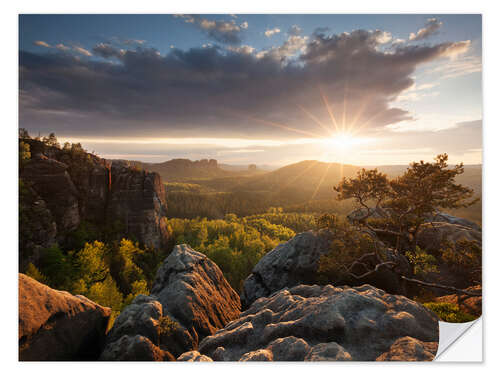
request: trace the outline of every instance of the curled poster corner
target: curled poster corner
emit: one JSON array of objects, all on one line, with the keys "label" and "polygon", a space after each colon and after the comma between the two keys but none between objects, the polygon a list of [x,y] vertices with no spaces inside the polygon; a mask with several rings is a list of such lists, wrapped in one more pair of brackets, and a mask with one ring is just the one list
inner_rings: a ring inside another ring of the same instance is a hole
[{"label": "curled poster corner", "polygon": [[439,322],[439,342],[438,351],[434,360],[440,362],[482,362],[482,317],[473,321],[465,323],[455,323]]}]

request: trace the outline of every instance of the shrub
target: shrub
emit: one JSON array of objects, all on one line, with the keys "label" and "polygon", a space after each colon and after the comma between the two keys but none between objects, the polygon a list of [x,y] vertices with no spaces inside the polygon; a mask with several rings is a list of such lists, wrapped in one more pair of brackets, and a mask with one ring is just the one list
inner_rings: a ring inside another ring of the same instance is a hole
[{"label": "shrub", "polygon": [[168,316],[163,316],[158,319],[159,326],[159,332],[160,336],[164,336],[168,337],[173,335],[177,329],[178,330],[180,328],[179,324]]},{"label": "shrub", "polygon": [[437,265],[436,266],[437,261],[435,257],[425,251],[418,246],[417,245],[414,253],[409,251],[405,254],[408,260],[413,267],[414,275],[422,277],[431,272],[438,272]]},{"label": "shrub", "polygon": [[429,302],[422,305],[437,314],[441,321],[452,323],[459,323],[468,322],[476,319],[476,317],[470,314],[460,311],[458,305],[449,303],[445,303]]}]

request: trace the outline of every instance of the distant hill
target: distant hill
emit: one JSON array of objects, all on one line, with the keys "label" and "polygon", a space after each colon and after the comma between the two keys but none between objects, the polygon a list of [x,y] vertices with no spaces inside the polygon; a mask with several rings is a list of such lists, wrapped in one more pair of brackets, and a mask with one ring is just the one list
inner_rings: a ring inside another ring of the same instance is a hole
[{"label": "distant hill", "polygon": [[193,161],[186,159],[174,159],[160,163],[143,163],[138,162],[142,168],[150,171],[157,172],[161,177],[164,182],[179,182],[188,181],[194,178],[200,179],[214,178],[226,176],[230,175],[231,173],[220,168],[216,159],[205,159]]}]

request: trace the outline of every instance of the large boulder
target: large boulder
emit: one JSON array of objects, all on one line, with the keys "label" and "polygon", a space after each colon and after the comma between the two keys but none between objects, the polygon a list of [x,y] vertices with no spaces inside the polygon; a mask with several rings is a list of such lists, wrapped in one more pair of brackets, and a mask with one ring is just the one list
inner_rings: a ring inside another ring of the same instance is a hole
[{"label": "large boulder", "polygon": [[[310,231],[298,234],[286,243],[282,243],[262,257],[244,283],[241,298],[243,307],[247,307],[258,298],[268,296],[275,291],[301,284],[314,284],[318,282],[318,273],[319,261],[322,256],[331,253],[331,243],[334,238],[329,231],[323,230],[318,232]],[[404,294],[405,290],[398,275],[386,267],[381,267],[377,272],[364,279],[359,280],[341,276],[336,280],[335,285],[361,285],[365,283],[369,283],[392,293]],[[410,267],[406,258],[389,249],[383,248],[387,259],[397,263],[397,271],[402,274],[408,274]],[[375,256],[367,256],[363,261],[371,270],[379,263]],[[356,274],[366,273],[365,269]]]},{"label": "large boulder", "polygon": [[103,307],[82,296],[74,296],[67,292],[52,289],[23,274],[19,274],[19,359],[23,361],[66,360],[94,360],[98,358],[104,343],[105,333],[111,311],[109,308]]},{"label": "large boulder", "polygon": [[[438,318],[435,314],[416,302],[402,296],[391,295],[370,285],[355,287],[342,287],[310,285],[299,285],[290,289],[286,288],[268,297],[260,298],[236,320],[231,322],[213,335],[202,340],[199,346],[199,352],[215,360],[233,361],[262,360],[287,361],[320,360],[343,360],[370,361],[379,359],[384,353],[393,360],[397,354],[406,360],[431,360],[436,353],[439,336]],[[426,352],[422,356],[417,344],[422,346]],[[400,340],[413,340],[411,344]]]},{"label": "large boulder", "polygon": [[158,270],[152,288],[151,293],[156,296],[163,308],[163,314],[170,317],[181,325],[189,334],[193,338],[192,347],[185,347],[184,351],[196,349],[199,341],[205,337],[212,334],[239,316],[241,307],[239,297],[226,280],[218,266],[204,255],[191,249],[187,244],[176,246]]}]

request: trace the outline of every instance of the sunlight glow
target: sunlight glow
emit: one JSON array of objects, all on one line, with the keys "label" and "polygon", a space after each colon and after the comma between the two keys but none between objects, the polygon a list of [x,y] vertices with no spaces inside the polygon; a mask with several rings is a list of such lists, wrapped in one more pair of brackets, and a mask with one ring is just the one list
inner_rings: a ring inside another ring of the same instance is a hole
[{"label": "sunlight glow", "polygon": [[324,141],[325,145],[332,147],[339,150],[344,151],[352,149],[360,145],[372,142],[373,139],[356,137],[349,133],[345,132],[341,132],[334,134],[329,138],[325,138]]}]

